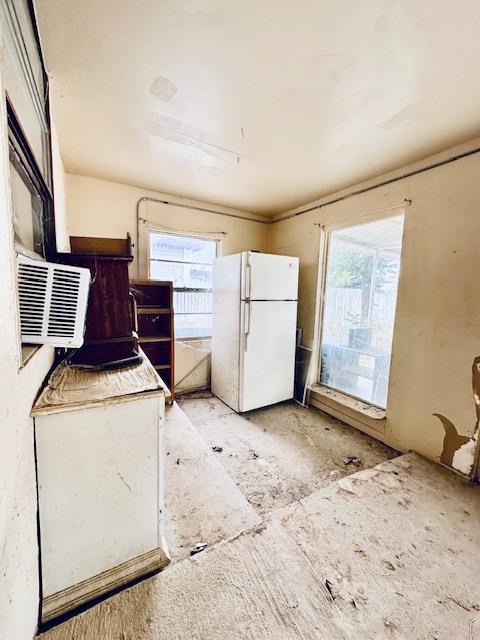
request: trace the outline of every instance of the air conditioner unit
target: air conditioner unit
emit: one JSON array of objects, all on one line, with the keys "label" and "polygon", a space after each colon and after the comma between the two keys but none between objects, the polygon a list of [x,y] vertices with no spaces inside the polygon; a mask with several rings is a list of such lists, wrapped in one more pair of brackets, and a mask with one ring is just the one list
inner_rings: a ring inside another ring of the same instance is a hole
[{"label": "air conditioner unit", "polygon": [[73,348],[79,347],[83,344],[84,330],[90,280],[90,269],[45,262],[32,259],[21,254],[17,254],[19,304],[22,342],[36,344],[49,344],[56,347]]}]

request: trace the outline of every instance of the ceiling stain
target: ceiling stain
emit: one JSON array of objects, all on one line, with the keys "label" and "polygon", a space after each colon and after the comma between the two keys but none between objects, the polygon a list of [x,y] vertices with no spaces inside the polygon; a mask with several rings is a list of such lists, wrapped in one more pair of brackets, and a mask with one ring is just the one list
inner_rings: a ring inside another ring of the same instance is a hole
[{"label": "ceiling stain", "polygon": [[172,81],[165,77],[161,76],[157,76],[153,81],[149,89],[150,93],[156,97],[163,102],[167,102],[170,101],[177,91],[177,87]]},{"label": "ceiling stain", "polygon": [[198,168],[198,172],[204,175],[209,176],[216,176],[220,175],[223,171],[223,168],[219,167],[209,166],[199,166]]},{"label": "ceiling stain", "polygon": [[396,127],[411,119],[417,106],[417,103],[413,103],[415,104],[408,105],[394,114],[393,116],[383,122],[379,123],[379,127],[387,131]]},{"label": "ceiling stain", "polygon": [[241,155],[236,151],[218,145],[211,141],[213,134],[189,124],[183,122],[174,118],[152,111],[148,125],[148,131],[153,135],[165,141],[181,145],[193,149],[222,160],[232,159]]},{"label": "ceiling stain", "polygon": [[331,77],[334,82],[338,85],[345,83],[350,79],[348,78],[353,78],[357,72],[357,68],[358,64],[356,60],[350,56],[346,57],[344,55],[344,62],[337,67],[334,71]]},{"label": "ceiling stain", "polygon": [[193,15],[196,15],[203,12],[206,12],[208,3],[204,0],[181,0],[179,3],[181,9],[184,11]]},{"label": "ceiling stain", "polygon": [[343,144],[333,150],[331,156],[335,158],[344,158],[352,154],[357,148],[359,144]]}]

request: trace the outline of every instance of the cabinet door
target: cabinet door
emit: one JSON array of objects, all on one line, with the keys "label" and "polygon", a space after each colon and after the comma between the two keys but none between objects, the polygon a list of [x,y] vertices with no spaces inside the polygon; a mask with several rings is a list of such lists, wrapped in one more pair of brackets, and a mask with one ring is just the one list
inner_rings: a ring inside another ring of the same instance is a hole
[{"label": "cabinet door", "polygon": [[159,458],[160,396],[143,399],[35,417],[37,456],[43,598],[57,593],[159,547]]}]

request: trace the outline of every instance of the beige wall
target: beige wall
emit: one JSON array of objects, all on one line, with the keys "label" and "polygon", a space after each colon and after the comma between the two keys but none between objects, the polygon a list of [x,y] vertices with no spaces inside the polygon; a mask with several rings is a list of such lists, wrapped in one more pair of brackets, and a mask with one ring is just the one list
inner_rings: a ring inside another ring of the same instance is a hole
[{"label": "beige wall", "polygon": [[[188,199],[130,186],[125,184],[67,173],[66,178],[66,186],[69,235],[93,235],[103,237],[125,237],[127,232],[131,234],[132,240],[136,245],[136,213],[138,201],[144,197],[164,199],[181,204],[202,207],[255,219],[251,214]],[[140,204],[140,217],[143,219],[140,226],[141,260],[141,275],[146,276],[146,231],[147,227],[203,235],[221,240],[223,253],[228,254],[247,249],[262,249],[266,247],[268,229],[267,225],[211,213],[205,213],[186,208],[180,208],[148,201]],[[133,265],[133,276],[137,273],[137,252],[134,246],[135,261]]]},{"label": "beige wall", "polygon": [[[475,430],[476,416],[472,388],[472,366],[474,358],[480,354],[480,309],[477,279],[480,263],[478,240],[480,233],[480,154],[473,155],[291,219],[272,225],[269,246],[271,252],[300,256],[299,326],[304,329],[304,344],[311,347],[314,339],[318,262],[321,231],[319,225],[354,220],[361,216],[404,204],[405,199],[412,200],[411,205],[405,207],[405,226],[386,420],[378,422],[378,437],[405,449],[413,449],[437,461],[443,452],[444,428],[434,413],[442,414],[452,422],[459,433],[472,438]],[[471,470],[475,442],[473,438],[454,457],[453,466],[466,474]],[[443,159],[473,146],[468,145],[434,158]],[[390,175],[397,176],[416,167],[410,167]]]},{"label": "beige wall", "polygon": [[[148,277],[147,252],[149,229],[183,232],[214,238],[221,241],[221,253],[225,255],[249,249],[265,250],[267,246],[268,225],[253,221],[262,219],[246,212],[239,211],[134,187],[119,183],[66,173],[67,214],[69,235],[88,235],[104,237],[125,237],[129,232],[135,245],[134,250],[135,259],[131,267],[131,276],[136,278],[138,265],[140,277]],[[187,374],[204,358],[205,350],[209,348],[208,341],[198,341],[176,342],[176,381],[184,379],[179,389],[201,388],[209,385],[209,364],[205,360],[189,375]],[[145,197],[164,199],[173,202],[227,212],[250,220],[209,213],[147,201],[139,204],[140,221],[140,254],[137,253],[138,246],[136,218],[138,201]]]},{"label": "beige wall", "polygon": [[[0,110],[0,266],[2,289],[0,300],[0,489],[0,639],[31,639],[36,630],[38,616],[39,588],[37,525],[37,502],[34,451],[33,424],[30,413],[33,402],[39,389],[53,362],[53,349],[47,346],[40,348],[26,365],[22,367],[15,272],[15,259],[8,162],[8,148],[5,103],[2,99]],[[53,138],[53,151],[54,173],[56,177],[55,196],[61,204],[63,172],[60,155]],[[60,246],[66,233],[60,209],[56,222],[57,232],[57,242]],[[0,80],[0,91],[3,95],[3,87]]]},{"label": "beige wall", "polygon": [[67,231],[66,212],[65,175],[63,162],[59,147],[57,133],[54,121],[52,118],[51,123],[52,157],[52,173],[54,193],[56,235],[57,251],[69,251],[69,240]]},{"label": "beige wall", "polygon": [[[304,215],[269,225],[249,222],[151,202],[142,202],[140,211],[140,274],[146,275],[147,228],[154,228],[205,234],[222,239],[224,255],[249,248],[300,256],[299,325],[304,331],[304,346],[314,347],[319,251],[322,224],[353,221],[360,217],[389,211],[393,208],[404,207],[406,218],[387,414],[383,421],[355,423],[379,438],[401,449],[413,449],[437,461],[444,451],[444,424],[434,413],[440,414],[453,424],[458,433],[471,439],[455,452],[451,465],[466,474],[473,463],[476,417],[472,391],[472,366],[474,357],[479,355],[478,329],[480,316],[473,275],[480,264],[475,240],[480,229],[477,211],[480,200],[480,155],[476,154],[344,200]],[[128,231],[136,241],[136,204],[142,196],[159,197],[194,205],[198,203],[107,181],[67,174],[67,202],[69,234],[123,236]],[[205,352],[205,341],[177,346],[177,381],[200,360]],[[208,366],[205,362],[182,385],[188,388],[208,385]],[[435,156],[431,161],[441,160],[472,147],[472,143]],[[397,171],[381,178],[392,178],[428,164],[430,160]],[[452,434],[445,439],[447,449],[452,449]],[[321,203],[348,192],[347,190],[315,203]]]}]

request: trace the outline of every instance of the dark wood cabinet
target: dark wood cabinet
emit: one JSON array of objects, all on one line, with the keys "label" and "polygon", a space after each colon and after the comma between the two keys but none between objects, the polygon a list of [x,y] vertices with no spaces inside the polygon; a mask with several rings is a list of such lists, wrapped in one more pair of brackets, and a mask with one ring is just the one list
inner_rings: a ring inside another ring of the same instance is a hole
[{"label": "dark wood cabinet", "polygon": [[85,333],[86,342],[108,339],[131,337],[134,323],[129,295],[128,259],[97,255],[93,256],[69,254],[68,260],[77,266],[89,268],[91,273],[91,282]]},{"label": "dark wood cabinet", "polygon": [[173,299],[173,283],[168,281],[148,280],[130,280],[130,290],[135,301],[136,315],[136,321],[139,345],[152,363],[170,392],[170,402],[174,400],[174,322]]},{"label": "dark wood cabinet", "polygon": [[117,239],[82,237],[70,237],[72,253],[58,254],[58,262],[88,268],[91,274],[91,281],[86,320],[84,345],[70,356],[69,363],[74,366],[99,369],[118,368],[140,363],[141,357],[138,352],[138,342],[134,332],[135,320],[129,286],[128,265],[133,260],[130,239]]}]

